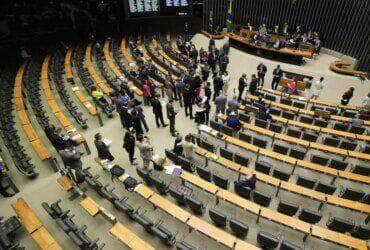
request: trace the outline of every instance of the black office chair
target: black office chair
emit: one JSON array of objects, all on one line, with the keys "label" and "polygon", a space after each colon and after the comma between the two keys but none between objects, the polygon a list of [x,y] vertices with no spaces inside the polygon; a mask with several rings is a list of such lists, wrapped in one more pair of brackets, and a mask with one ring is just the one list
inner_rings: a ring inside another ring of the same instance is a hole
[{"label": "black office chair", "polygon": [[293,101],[289,98],[283,97],[280,99],[280,103],[291,106]]},{"label": "black office chair", "polygon": [[257,126],[263,128],[267,128],[267,121],[259,119],[255,119],[255,126]]},{"label": "black office chair", "polygon": [[282,144],[276,143],[275,143],[273,147],[273,151],[281,154],[286,155],[288,153],[289,147],[286,146]]},{"label": "black office chair", "polygon": [[314,119],[310,116],[301,115],[299,119],[300,122],[308,124],[312,124]]},{"label": "black office chair", "polygon": [[328,164],[329,160],[328,158],[318,155],[313,155],[311,159],[311,162],[317,164],[324,166],[326,166]]},{"label": "black office chair", "polygon": [[273,171],[273,177],[277,178],[284,181],[289,181],[290,175],[290,173],[287,173],[279,170],[275,168]]},{"label": "black office chair", "polygon": [[276,100],[276,96],[272,94],[266,93],[265,95],[265,99],[275,102]]},{"label": "black office chair", "polygon": [[294,107],[301,109],[305,109],[306,103],[304,102],[298,101],[294,101],[293,104]]},{"label": "black office chair", "polygon": [[238,153],[235,153],[234,158],[234,162],[245,167],[248,167],[249,165],[249,158],[246,157]]},{"label": "black office chair", "polygon": [[299,219],[309,223],[314,224],[318,223],[321,219],[322,218],[322,214],[318,211],[314,211],[309,209],[303,208],[300,213],[298,217]]},{"label": "black office chair", "polygon": [[267,141],[264,140],[257,137],[253,137],[253,145],[255,145],[262,148],[266,148],[267,144]]},{"label": "black office chair", "polygon": [[247,236],[249,229],[248,225],[236,219],[230,219],[229,224],[230,228],[235,235],[240,238],[243,239]]},{"label": "black office chair", "polygon": [[184,193],[179,191],[178,188],[179,187],[170,187],[169,190],[170,195],[174,198],[179,205],[186,205],[186,197]]},{"label": "black office chair", "polygon": [[346,199],[352,200],[355,201],[359,201],[363,199],[365,195],[365,193],[364,191],[351,188],[346,187],[341,190],[339,197]]},{"label": "black office chair", "polygon": [[193,212],[194,213],[198,215],[203,215],[205,208],[205,207],[202,202],[198,201],[198,200],[191,196],[189,197],[187,197],[186,202],[187,203],[189,207]]},{"label": "black office chair", "polygon": [[238,183],[234,183],[234,189],[235,193],[236,193],[240,196],[247,199],[250,199],[251,194],[252,190],[249,188],[242,185]]},{"label": "black office chair", "polygon": [[240,121],[247,123],[250,123],[251,118],[250,117],[250,116],[246,114],[240,113],[239,116]]},{"label": "black office chair", "polygon": [[282,116],[282,117],[287,119],[290,120],[294,120],[295,116],[295,115],[296,114],[291,111],[283,111]]},{"label": "black office chair", "polygon": [[289,216],[294,216],[297,212],[299,208],[299,206],[285,201],[280,200],[279,205],[278,203],[277,211],[281,213],[285,214]]},{"label": "black office chair", "polygon": [[314,120],[314,124],[312,125],[325,128],[328,126],[328,122],[325,120],[321,118],[317,118]]},{"label": "black office chair", "polygon": [[336,190],[336,186],[334,185],[324,183],[320,181],[319,181],[315,189],[315,190],[323,193],[332,195]]},{"label": "black office chair", "polygon": [[272,168],[271,164],[267,162],[259,161],[257,162],[255,162],[255,170],[262,173],[269,175]]},{"label": "black office chair", "polygon": [[281,133],[282,131],[282,126],[277,123],[271,122],[269,126],[269,130],[277,133]]},{"label": "black office chair", "polygon": [[269,112],[271,115],[280,116],[281,116],[282,112],[282,110],[278,108],[272,107],[270,109],[269,107]]},{"label": "black office chair", "polygon": [[357,145],[357,143],[355,142],[353,142],[349,140],[343,140],[340,145],[339,147],[343,149],[350,150],[350,151],[354,151],[356,149]]},{"label": "black office chair", "polygon": [[221,130],[221,124],[215,121],[211,120],[210,121],[210,126],[211,128],[220,132]]},{"label": "black office chair", "polygon": [[220,155],[224,158],[229,159],[227,160],[233,161],[234,155],[235,154],[231,151],[224,148],[220,148]]},{"label": "black office chair", "polygon": [[354,220],[352,219],[344,219],[336,217],[330,217],[326,224],[329,229],[342,233],[345,233],[353,230],[355,226]]},{"label": "black office chair", "polygon": [[197,166],[196,169],[197,174],[203,179],[207,181],[211,182],[212,176],[212,174],[210,170],[205,167],[203,167]]},{"label": "black office chair", "polygon": [[333,129],[336,130],[344,131],[348,131],[349,127],[349,124],[340,122],[336,122],[334,125]]},{"label": "black office chair", "polygon": [[280,250],[303,250],[303,248],[292,243],[285,240],[284,239],[281,243],[280,248]]},{"label": "black office chair", "polygon": [[332,137],[333,136],[326,136],[325,138],[324,136],[323,144],[326,145],[334,147],[338,147],[340,143],[340,140]]},{"label": "black office chair", "polygon": [[254,190],[253,193],[253,198],[254,202],[255,202],[260,205],[266,207],[268,207],[270,204],[271,200],[271,196],[266,195],[260,192],[261,191]]},{"label": "black office chair", "polygon": [[244,132],[240,132],[238,133],[239,135],[239,139],[245,142],[250,143],[252,142],[252,136],[248,134],[247,134]]},{"label": "black office chair", "polygon": [[366,130],[366,128],[361,126],[353,126],[353,124],[350,128],[349,132],[352,133],[359,134],[363,134]]},{"label": "black office chair", "polygon": [[329,166],[330,167],[335,169],[344,171],[347,168],[348,164],[349,163],[340,160],[332,159],[331,160]]},{"label": "black office chair", "polygon": [[192,245],[191,244],[184,241],[182,241],[176,244],[176,249],[179,250],[197,250],[198,248]]},{"label": "black office chair", "polygon": [[310,131],[307,131],[303,133],[302,139],[310,142],[316,142],[318,138],[318,134],[314,132]]},{"label": "black office chair", "polygon": [[227,224],[227,219],[226,215],[219,211],[215,209],[209,209],[209,215],[212,220],[216,226],[224,228]]},{"label": "black office chair", "polygon": [[361,165],[355,165],[354,169],[353,167],[352,173],[358,174],[366,176],[370,176],[370,168],[369,166]]},{"label": "black office chair", "polygon": [[298,149],[291,148],[290,151],[289,156],[293,157],[297,159],[302,160],[305,158],[306,152],[302,150]]},{"label": "black office chair", "polygon": [[334,107],[325,107],[325,110],[330,112],[331,115],[337,115],[338,113],[338,109]]},{"label": "black office chair", "polygon": [[233,136],[234,132],[234,130],[230,127],[229,127],[226,125],[221,125],[221,132],[229,136]]},{"label": "black office chair", "polygon": [[311,179],[307,177],[299,176],[298,177],[298,178],[296,182],[296,184],[307,188],[312,189],[314,186],[317,180]]},{"label": "black office chair", "polygon": [[288,136],[291,136],[296,138],[300,138],[302,134],[302,131],[298,129],[292,128],[288,128],[287,133]]},{"label": "black office chair", "polygon": [[214,173],[213,176],[213,180],[216,186],[217,184],[217,186],[222,188],[226,190],[227,190],[229,186],[229,181],[228,179],[224,177],[219,175],[219,174]]},{"label": "black office chair", "polygon": [[277,247],[279,243],[279,238],[267,232],[261,231],[257,233],[257,241],[260,246],[264,249],[273,249]]},{"label": "black office chair", "polygon": [[351,236],[364,240],[369,240],[370,238],[370,227],[363,225],[357,225],[351,233],[350,231]]}]

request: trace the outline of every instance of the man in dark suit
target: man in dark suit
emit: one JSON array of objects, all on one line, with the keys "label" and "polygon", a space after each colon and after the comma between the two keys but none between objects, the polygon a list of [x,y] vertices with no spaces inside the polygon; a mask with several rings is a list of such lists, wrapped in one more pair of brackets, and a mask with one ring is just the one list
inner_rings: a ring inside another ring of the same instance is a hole
[{"label": "man in dark suit", "polygon": [[247,79],[246,74],[242,74],[242,75],[239,79],[238,89],[239,93],[238,100],[240,102],[242,98],[242,95],[244,90],[247,85]]},{"label": "man in dark suit", "polygon": [[279,83],[281,78],[283,74],[283,72],[280,67],[280,65],[276,65],[278,66],[273,70],[273,78],[272,83],[271,85],[272,89],[276,90],[278,86],[278,82]]},{"label": "man in dark suit", "polygon": [[264,78],[267,71],[267,67],[262,63],[261,63],[257,66],[258,84],[259,86],[263,86],[264,84]]},{"label": "man in dark suit", "polygon": [[163,117],[162,106],[160,101],[159,98],[160,95],[158,94],[156,94],[152,101],[153,112],[155,117],[156,122],[158,129],[160,126],[159,120],[160,121],[163,127],[169,126],[168,125],[164,123]]},{"label": "man in dark suit", "polygon": [[189,84],[186,84],[185,87],[183,94],[184,104],[185,110],[185,114],[186,116],[190,115],[190,119],[194,119],[192,110],[193,100],[193,93],[191,92],[191,88]]},{"label": "man in dark suit", "polygon": [[213,78],[214,92],[213,100],[214,102],[216,98],[219,94],[222,89],[223,85],[223,81],[221,77],[221,76],[218,75]]},{"label": "man in dark suit", "polygon": [[167,117],[169,121],[170,125],[170,131],[171,135],[175,137],[176,136],[175,123],[175,118],[177,114],[177,113],[174,108],[173,104],[173,100],[169,100],[166,107],[167,113]]}]

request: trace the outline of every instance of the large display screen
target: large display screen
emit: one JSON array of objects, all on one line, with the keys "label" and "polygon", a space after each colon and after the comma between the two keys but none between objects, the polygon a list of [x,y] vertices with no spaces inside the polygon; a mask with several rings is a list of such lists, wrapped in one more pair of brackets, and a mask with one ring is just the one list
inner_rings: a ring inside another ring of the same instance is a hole
[{"label": "large display screen", "polygon": [[126,18],[136,18],[155,17],[178,16],[192,16],[192,11],[191,0],[123,0],[126,11]]}]

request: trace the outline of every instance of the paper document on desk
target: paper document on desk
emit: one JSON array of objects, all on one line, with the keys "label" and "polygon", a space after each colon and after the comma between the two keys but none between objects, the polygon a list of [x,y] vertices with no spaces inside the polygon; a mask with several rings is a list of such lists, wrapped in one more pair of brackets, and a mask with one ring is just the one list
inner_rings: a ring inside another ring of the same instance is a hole
[{"label": "paper document on desk", "polygon": [[300,100],[304,101],[308,100],[304,97],[301,96],[297,98]]},{"label": "paper document on desk", "polygon": [[212,130],[209,126],[205,125],[200,125],[199,128],[199,130],[210,133]]},{"label": "paper document on desk", "polygon": [[173,165],[169,165],[165,167],[165,173],[169,175],[179,176],[180,173],[181,175],[182,170],[181,166]]},{"label": "paper document on desk", "polygon": [[73,141],[77,141],[78,140],[82,137],[81,134],[77,134],[71,138]]},{"label": "paper document on desk", "polygon": [[79,87],[77,86],[73,87],[72,86],[72,91],[76,92],[77,91],[79,90]]},{"label": "paper document on desk", "polygon": [[102,140],[103,142],[106,146],[111,146],[109,145],[113,142],[112,141],[106,138],[105,138]]},{"label": "paper document on desk", "polygon": [[86,109],[87,107],[88,109],[92,107],[93,106],[89,103],[86,103],[85,105]]}]

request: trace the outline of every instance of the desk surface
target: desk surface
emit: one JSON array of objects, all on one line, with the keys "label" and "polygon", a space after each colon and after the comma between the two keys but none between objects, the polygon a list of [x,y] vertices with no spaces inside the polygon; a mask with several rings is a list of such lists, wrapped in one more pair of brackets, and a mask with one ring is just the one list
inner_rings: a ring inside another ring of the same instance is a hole
[{"label": "desk surface", "polygon": [[150,202],[154,205],[160,208],[165,211],[169,214],[178,219],[182,222],[186,222],[191,216],[192,215],[178,206],[174,204],[165,198],[157,194],[153,194],[149,199]]},{"label": "desk surface", "polygon": [[155,192],[146,186],[142,184],[138,185],[135,189],[135,193],[136,192],[146,199],[147,199],[155,193]]},{"label": "desk surface", "polygon": [[59,249],[61,250],[62,249],[59,245],[45,228],[43,226],[31,234],[32,238],[37,242],[38,246],[42,249],[49,250],[53,249],[54,250]]},{"label": "desk surface", "polygon": [[32,233],[38,229],[42,227],[42,224],[35,214],[32,210],[24,200],[23,198],[19,198],[16,202],[12,204],[12,207],[15,212],[18,216],[28,233]]},{"label": "desk surface", "polygon": [[109,230],[110,234],[111,234],[124,244],[134,250],[154,250],[154,247],[153,247],[149,244],[136,235],[136,234],[120,223],[117,223]]},{"label": "desk surface", "polygon": [[189,173],[185,171],[184,170],[181,174],[181,178],[203,189],[212,194],[214,194],[219,190],[217,186],[213,185],[210,183],[204,180],[199,178],[196,176]]},{"label": "desk surface", "polygon": [[94,217],[95,216],[99,213],[100,209],[99,207],[100,207],[94,200],[89,197],[86,198],[80,202],[80,204],[90,215]]}]

